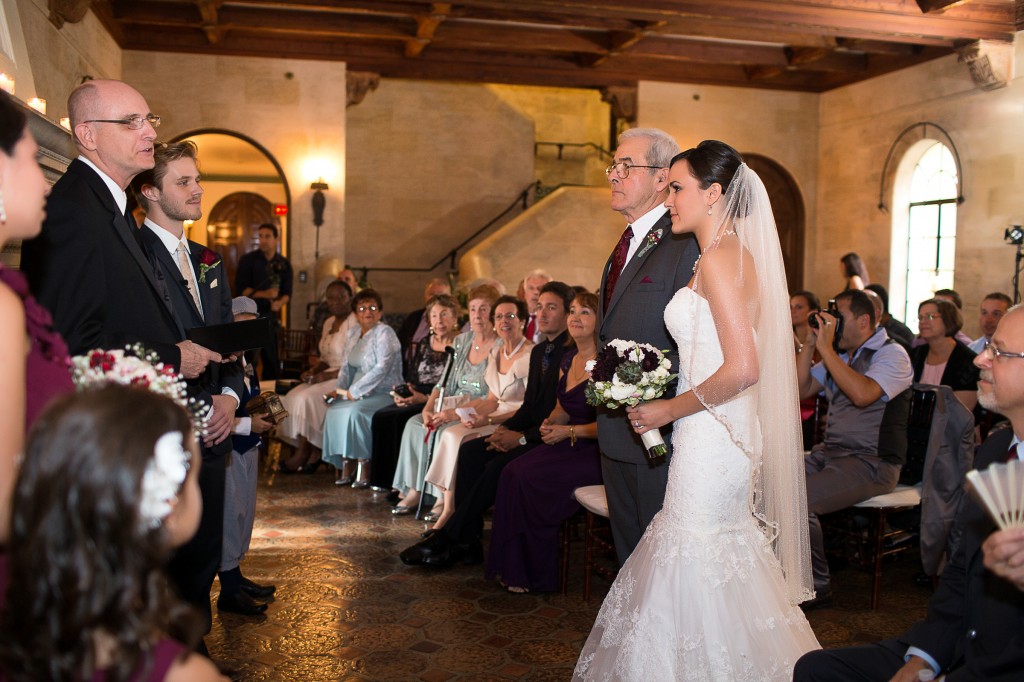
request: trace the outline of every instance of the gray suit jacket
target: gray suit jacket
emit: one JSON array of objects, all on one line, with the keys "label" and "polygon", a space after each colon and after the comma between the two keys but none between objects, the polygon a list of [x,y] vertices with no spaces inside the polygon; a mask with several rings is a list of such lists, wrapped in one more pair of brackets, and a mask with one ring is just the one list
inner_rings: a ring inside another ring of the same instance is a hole
[{"label": "gray suit jacket", "polygon": [[[648,343],[662,350],[671,349],[672,372],[678,372],[678,352],[664,324],[664,309],[675,293],[689,282],[700,250],[693,235],[672,235],[668,210],[651,229],[651,235],[661,231],[661,238],[655,246],[646,250],[642,246],[626,265],[616,285],[607,309],[603,308],[604,292],[611,263],[611,256],[605,266],[602,277],[600,301],[602,306],[599,339],[603,344],[616,338]],[[597,417],[599,446],[602,453],[613,460],[639,464],[646,463],[644,448],[639,437],[628,424],[624,411],[599,408]],[[671,424],[662,429],[668,443]]]}]

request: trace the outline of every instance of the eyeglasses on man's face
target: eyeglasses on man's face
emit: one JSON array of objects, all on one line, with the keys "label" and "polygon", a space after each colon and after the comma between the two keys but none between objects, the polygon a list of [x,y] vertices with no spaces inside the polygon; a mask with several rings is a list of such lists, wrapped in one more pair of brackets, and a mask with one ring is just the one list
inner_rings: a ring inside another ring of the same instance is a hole
[{"label": "eyeglasses on man's face", "polygon": [[660,166],[644,165],[637,165],[622,161],[611,164],[605,170],[606,176],[610,178],[613,173],[620,179],[624,179],[628,178],[630,170],[634,168],[653,169],[661,168]]},{"label": "eyeglasses on man's face", "polygon": [[142,129],[147,121],[154,129],[159,127],[161,123],[161,117],[151,114],[143,115],[135,115],[122,119],[95,119],[83,121],[86,123],[100,122],[124,125],[131,130],[137,130]]},{"label": "eyeglasses on man's face", "polygon": [[379,310],[378,306],[374,305],[360,305],[355,309],[360,313],[368,311],[375,312]]},{"label": "eyeglasses on man's face", "polygon": [[990,342],[987,342],[981,354],[987,353],[991,354],[994,358],[998,358],[1002,357],[1011,358],[1024,359],[1024,353],[1005,351],[998,348]]}]

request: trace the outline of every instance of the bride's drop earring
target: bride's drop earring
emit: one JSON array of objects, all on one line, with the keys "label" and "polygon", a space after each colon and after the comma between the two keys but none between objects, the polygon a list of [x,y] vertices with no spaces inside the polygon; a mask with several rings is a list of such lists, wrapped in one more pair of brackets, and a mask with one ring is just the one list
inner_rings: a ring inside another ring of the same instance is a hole
[{"label": "bride's drop earring", "polygon": [[708,208],[707,213],[708,217],[712,215],[712,211],[713,205],[709,205]]}]

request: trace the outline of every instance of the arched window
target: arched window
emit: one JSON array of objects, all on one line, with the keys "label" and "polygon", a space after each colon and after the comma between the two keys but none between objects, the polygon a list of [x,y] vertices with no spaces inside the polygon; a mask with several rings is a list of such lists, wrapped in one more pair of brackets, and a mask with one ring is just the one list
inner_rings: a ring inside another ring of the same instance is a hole
[{"label": "arched window", "polygon": [[903,319],[912,330],[917,331],[917,305],[930,297],[935,290],[954,287],[955,250],[958,186],[957,166],[949,147],[935,139],[923,139],[909,148],[899,166],[894,184],[892,250],[890,285],[890,310],[894,316]]}]

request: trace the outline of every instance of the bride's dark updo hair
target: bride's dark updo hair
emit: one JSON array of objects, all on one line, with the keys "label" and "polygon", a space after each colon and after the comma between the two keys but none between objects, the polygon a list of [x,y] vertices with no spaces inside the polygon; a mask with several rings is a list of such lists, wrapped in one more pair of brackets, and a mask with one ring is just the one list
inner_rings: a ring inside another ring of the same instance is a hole
[{"label": "bride's dark updo hair", "polygon": [[727,192],[730,184],[738,168],[744,161],[741,155],[732,147],[720,141],[714,140],[706,140],[701,142],[694,148],[689,149],[678,154],[672,159],[670,166],[674,165],[678,162],[684,160],[689,164],[691,175],[698,180],[701,189],[706,189],[716,182],[721,185],[723,194]]}]

